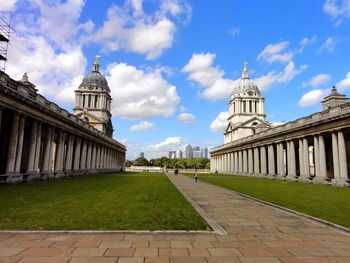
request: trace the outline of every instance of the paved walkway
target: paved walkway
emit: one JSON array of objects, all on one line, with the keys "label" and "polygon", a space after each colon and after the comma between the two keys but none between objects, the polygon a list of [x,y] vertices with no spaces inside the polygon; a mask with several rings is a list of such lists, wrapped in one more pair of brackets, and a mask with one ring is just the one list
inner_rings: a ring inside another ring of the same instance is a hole
[{"label": "paved walkway", "polygon": [[181,176],[171,176],[172,181],[179,187],[206,212],[209,217],[214,220],[226,231],[228,235],[212,234],[162,234],[158,233],[144,234],[49,234],[28,234],[0,233],[0,262],[30,262],[34,263],[49,262],[67,262],[71,263],[84,262],[109,262],[126,263],[130,262],[145,263],[155,262],[178,263],[196,263],[255,262],[259,263],[270,262],[350,262],[350,236],[332,228],[305,218],[277,209],[243,197],[232,192],[215,186],[200,182],[195,183],[193,178]]}]

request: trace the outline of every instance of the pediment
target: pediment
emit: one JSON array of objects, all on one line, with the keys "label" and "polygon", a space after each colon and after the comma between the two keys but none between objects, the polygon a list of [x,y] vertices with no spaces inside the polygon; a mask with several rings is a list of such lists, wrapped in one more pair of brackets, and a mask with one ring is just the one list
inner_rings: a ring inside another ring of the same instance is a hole
[{"label": "pediment", "polygon": [[97,122],[101,122],[101,120],[95,116],[91,114],[88,112],[81,112],[76,115],[79,118],[83,119],[87,118],[89,121],[89,123]]}]

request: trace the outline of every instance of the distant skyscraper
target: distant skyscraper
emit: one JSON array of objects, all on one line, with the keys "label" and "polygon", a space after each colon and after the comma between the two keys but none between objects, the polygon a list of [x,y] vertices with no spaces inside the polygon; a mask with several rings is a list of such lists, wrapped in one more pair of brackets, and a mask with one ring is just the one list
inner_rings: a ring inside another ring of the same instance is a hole
[{"label": "distant skyscraper", "polygon": [[194,159],[198,158],[202,158],[202,152],[200,151],[193,151],[193,157]]},{"label": "distant skyscraper", "polygon": [[169,151],[169,159],[173,159],[176,158],[176,151]]},{"label": "distant skyscraper", "polygon": [[182,152],[179,148],[176,152],[176,158],[181,158],[179,159],[184,158],[182,156]]},{"label": "distant skyscraper", "polygon": [[143,158],[144,158],[145,154],[144,156],[144,152],[140,152],[140,156],[138,157]]},{"label": "distant skyscraper", "polygon": [[200,147],[198,146],[194,146],[192,149],[192,151],[200,151]]},{"label": "distant skyscraper", "polygon": [[192,147],[191,145],[187,145],[185,148],[185,157],[188,158],[193,158],[193,152]]},{"label": "distant skyscraper", "polygon": [[202,158],[204,158],[208,159],[208,148],[203,148],[202,151]]}]

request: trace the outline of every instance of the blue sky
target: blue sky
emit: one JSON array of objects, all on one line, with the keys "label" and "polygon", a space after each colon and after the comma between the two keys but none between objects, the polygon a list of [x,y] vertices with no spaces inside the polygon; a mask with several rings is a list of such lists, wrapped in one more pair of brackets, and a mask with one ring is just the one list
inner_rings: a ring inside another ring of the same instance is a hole
[{"label": "blue sky", "polygon": [[108,80],[113,99],[112,112],[113,116],[114,138],[126,145],[128,149],[127,158],[134,159],[142,150],[148,158],[166,156],[169,150],[183,149],[187,143],[209,148],[223,143],[222,131],[226,124],[226,113],[231,90],[236,80],[240,78],[244,60],[249,62],[250,77],[256,81],[265,99],[265,111],[269,122],[289,121],[321,110],[320,100],[329,93],[331,86],[336,85],[342,94],[350,95],[350,0],[296,0],[292,1],[230,0],[211,1],[207,0],[132,0],[114,1],[70,0],[66,1],[52,0],[8,0],[0,2],[1,15],[6,18],[12,10],[12,24],[16,31],[12,38],[6,72],[16,79],[20,79],[24,72],[28,72],[30,81],[36,85],[42,95],[71,111],[74,104],[74,90],[78,88],[83,76],[89,73],[95,54],[101,55],[101,68]]}]

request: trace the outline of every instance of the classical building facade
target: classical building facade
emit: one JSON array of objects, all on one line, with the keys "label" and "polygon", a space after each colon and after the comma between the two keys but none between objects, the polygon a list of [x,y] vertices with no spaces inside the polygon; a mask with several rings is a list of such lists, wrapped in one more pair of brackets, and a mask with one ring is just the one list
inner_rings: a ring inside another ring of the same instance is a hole
[{"label": "classical building facade", "polygon": [[229,104],[229,111],[228,124],[224,133],[224,142],[227,143],[232,142],[251,135],[262,130],[270,128],[272,126],[265,121],[264,100],[255,82],[250,79],[246,61],[245,61],[242,74],[242,78],[236,82],[236,84],[232,92]]},{"label": "classical building facade", "polygon": [[111,119],[111,103],[112,99],[110,95],[110,89],[107,81],[105,77],[101,74],[99,70],[100,66],[98,60],[100,56],[96,56],[92,72],[86,76],[84,78],[78,89],[75,92],[75,103],[74,114],[78,117],[86,121],[93,127],[110,137],[112,137],[113,133],[113,129]]},{"label": "classical building facade", "polygon": [[[81,102],[81,95],[86,95],[83,84],[88,83],[83,81],[81,92],[78,92],[78,101],[76,109],[78,117],[68,112],[39,94],[33,84],[29,82],[26,73],[21,81],[16,81],[0,70],[0,182],[17,182],[85,174],[123,170],[124,166],[126,149],[124,145],[112,139],[112,129],[110,121],[110,100],[108,84],[96,87],[100,92],[92,92],[97,96],[90,100],[90,109],[88,104],[85,112],[85,106],[81,107],[84,115],[77,112]],[[91,104],[97,108],[101,115],[94,112],[90,115]],[[81,118],[87,116],[88,120]]]},{"label": "classical building facade", "polygon": [[[241,175],[256,176],[285,179],[290,180],[332,184],[340,186],[350,186],[350,180],[349,172],[350,162],[350,104],[345,96],[340,94],[333,88],[331,94],[323,100],[323,111],[292,121],[276,127],[272,127],[241,137],[231,136],[235,139],[226,140],[227,129],[225,133],[225,144],[211,149],[211,172],[216,172]],[[233,122],[230,127],[238,127]],[[245,91],[249,90],[245,87],[241,87]],[[231,97],[230,108],[232,103]]]}]

